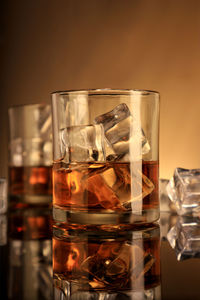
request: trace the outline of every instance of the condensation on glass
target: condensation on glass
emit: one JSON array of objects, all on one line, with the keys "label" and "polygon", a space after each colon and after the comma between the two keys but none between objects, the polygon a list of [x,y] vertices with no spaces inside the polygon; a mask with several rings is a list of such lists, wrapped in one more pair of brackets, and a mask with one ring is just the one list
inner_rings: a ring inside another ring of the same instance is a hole
[{"label": "condensation on glass", "polygon": [[128,224],[153,222],[159,218],[158,167],[159,169],[158,154],[159,114],[159,93],[151,91],[137,90],[115,90],[106,89],[100,90],[58,92],[52,94],[54,150],[53,177],[53,193],[54,219],[58,222],[63,222],[73,224],[91,224],[95,225],[112,224]]},{"label": "condensation on glass", "polygon": [[46,104],[34,104],[32,105],[27,105],[12,107],[9,110],[10,140],[9,138],[9,194],[12,206],[19,207],[29,205],[49,203],[51,201],[52,189],[51,177],[52,169],[52,138],[51,115],[51,106]]}]

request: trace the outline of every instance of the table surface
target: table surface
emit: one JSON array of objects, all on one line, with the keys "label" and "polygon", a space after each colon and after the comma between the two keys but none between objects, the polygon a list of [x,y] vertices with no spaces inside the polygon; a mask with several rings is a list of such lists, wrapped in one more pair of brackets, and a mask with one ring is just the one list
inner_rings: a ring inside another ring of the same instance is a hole
[{"label": "table surface", "polygon": [[[183,300],[185,299],[190,300],[200,299],[200,281],[199,277],[200,263],[200,259],[196,258],[191,258],[181,261],[177,261],[177,257],[175,252],[170,245],[166,237],[167,233],[170,229],[177,221],[177,216],[172,217],[169,213],[161,214],[160,226],[161,236],[161,287],[162,299],[179,299]],[[8,255],[9,251],[8,238],[7,243],[3,232],[6,230],[7,223],[3,220],[1,215],[0,221],[1,225],[0,246],[0,279],[1,299],[8,299],[8,286],[14,286],[14,292],[15,296],[11,299],[36,299],[48,299],[38,294],[31,297],[27,296],[26,285],[20,287],[14,284],[23,275],[19,272],[15,274],[15,278],[11,278],[9,275],[9,271],[14,260],[14,265],[17,266],[17,259]],[[27,274],[32,280],[31,284],[35,284],[34,280],[31,276],[32,269],[31,262],[28,260],[23,263],[29,266],[25,268],[28,270]],[[23,240],[23,234],[21,234],[19,238]],[[19,251],[25,251],[23,248]],[[4,238],[4,244],[2,241]]]}]

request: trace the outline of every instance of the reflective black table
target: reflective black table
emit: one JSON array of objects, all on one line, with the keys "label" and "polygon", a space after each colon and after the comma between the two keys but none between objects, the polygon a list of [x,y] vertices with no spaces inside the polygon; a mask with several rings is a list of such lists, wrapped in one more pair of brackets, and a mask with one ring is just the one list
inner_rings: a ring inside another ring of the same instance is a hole
[{"label": "reflective black table", "polygon": [[[51,245],[52,241],[52,227],[51,210],[42,208],[30,208],[28,209],[19,210],[8,215],[0,215],[0,222],[1,227],[0,236],[0,268],[1,299],[45,300],[50,299],[62,300],[67,299],[84,299],[83,294],[76,297],[66,296],[54,296],[52,282],[52,249]],[[169,213],[161,213],[160,226],[160,235],[159,239],[160,243],[160,278],[159,287],[161,291],[161,296],[157,295],[157,299],[185,299],[189,300],[200,299],[199,279],[200,261],[198,258],[198,244],[195,240],[185,255],[180,256],[181,245],[185,243],[188,236],[185,237],[180,231],[180,237],[182,244],[178,244],[173,235],[175,231],[171,231],[176,225],[178,221],[177,216]],[[143,297],[139,294],[129,290],[128,294],[121,293],[116,296],[106,295],[106,290],[102,299],[155,299],[152,293]],[[190,258],[190,251],[194,257],[194,252],[191,247],[195,247],[196,258]],[[87,299],[97,299],[96,297],[84,298]],[[145,272],[150,272],[148,267]],[[193,225],[192,230],[196,228]]]}]

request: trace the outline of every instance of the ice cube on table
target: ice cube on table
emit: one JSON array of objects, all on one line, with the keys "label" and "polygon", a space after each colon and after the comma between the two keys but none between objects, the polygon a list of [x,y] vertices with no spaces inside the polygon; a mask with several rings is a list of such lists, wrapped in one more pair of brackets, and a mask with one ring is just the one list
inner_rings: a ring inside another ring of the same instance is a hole
[{"label": "ice cube on table", "polygon": [[105,157],[104,134],[103,127],[100,123],[99,125],[91,125],[83,126],[85,125],[69,127],[62,129],[60,133],[61,139],[61,153],[62,151],[64,161],[69,163],[74,162],[92,162],[94,161],[99,162],[99,161],[103,162],[106,160]]},{"label": "ice cube on table", "polygon": [[174,202],[178,214],[183,215],[191,214],[195,216],[200,214],[200,169],[190,169],[176,168],[173,176],[167,186],[167,191],[168,195],[172,202]]},{"label": "ice cube on table", "polygon": [[167,238],[172,248],[175,250],[177,258],[178,261],[190,258],[200,258],[200,223],[198,218],[188,217],[183,217],[179,216],[177,220],[177,222],[170,230],[167,235]]},{"label": "ice cube on table", "polygon": [[94,121],[97,124],[102,124],[104,129],[105,135],[106,140],[108,145],[107,150],[110,148],[114,150],[115,155],[106,153],[107,160],[117,160],[115,159],[121,160],[125,157],[125,160],[130,160],[129,156],[124,156],[129,153],[131,143],[140,143],[142,147],[142,154],[148,153],[150,149],[150,146],[145,136],[143,129],[136,130],[134,129],[134,133],[132,133],[132,129],[134,122],[134,120],[130,113],[128,106],[124,103],[117,106],[111,111],[96,117]]}]

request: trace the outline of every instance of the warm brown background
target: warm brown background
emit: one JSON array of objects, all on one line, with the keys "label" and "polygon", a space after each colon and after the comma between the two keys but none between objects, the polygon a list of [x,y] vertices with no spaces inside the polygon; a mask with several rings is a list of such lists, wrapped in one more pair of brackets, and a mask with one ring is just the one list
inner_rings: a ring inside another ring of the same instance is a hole
[{"label": "warm brown background", "polygon": [[160,160],[161,166],[161,177],[170,177],[175,167],[179,166],[191,168],[200,167],[200,141],[199,137],[200,119],[200,95],[199,91],[200,71],[200,0],[188,0],[93,0],[72,1],[64,0],[30,0],[12,1],[8,0],[1,3],[1,68],[0,135],[1,139],[0,156],[0,176],[6,175],[7,145],[7,111],[8,107],[15,104],[34,103],[42,101],[49,102],[49,93],[55,90],[104,87],[121,88],[138,88],[158,90],[161,94]]}]

